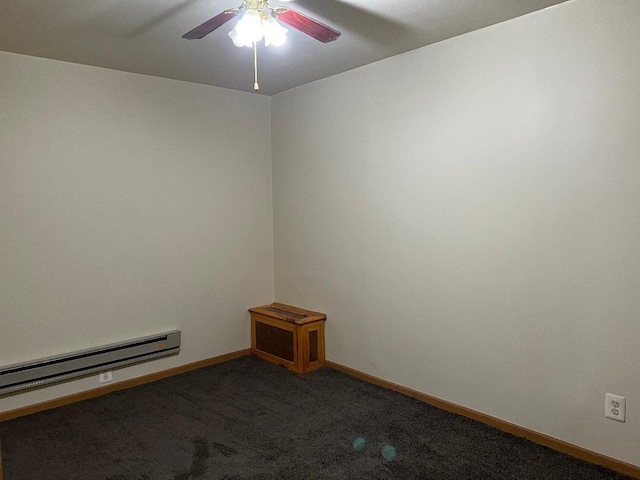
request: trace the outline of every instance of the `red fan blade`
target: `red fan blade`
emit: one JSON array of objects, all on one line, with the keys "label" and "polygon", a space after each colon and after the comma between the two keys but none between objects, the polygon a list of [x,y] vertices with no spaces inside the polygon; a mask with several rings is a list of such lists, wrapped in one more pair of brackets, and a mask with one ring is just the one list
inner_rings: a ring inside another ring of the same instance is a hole
[{"label": "red fan blade", "polygon": [[182,36],[182,38],[191,40],[194,39],[200,39],[207,35],[237,16],[239,12],[239,9],[231,9],[223,12],[208,20]]},{"label": "red fan blade", "polygon": [[336,40],[342,33],[320,22],[298,12],[290,9],[283,9],[274,12],[278,20],[324,43],[327,43]]}]

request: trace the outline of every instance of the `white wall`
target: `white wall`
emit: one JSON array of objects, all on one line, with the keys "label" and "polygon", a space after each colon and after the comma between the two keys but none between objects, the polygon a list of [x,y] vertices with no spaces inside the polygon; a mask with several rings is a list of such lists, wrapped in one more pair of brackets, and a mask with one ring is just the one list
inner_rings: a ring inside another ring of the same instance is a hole
[{"label": "white wall", "polygon": [[[330,360],[640,466],[640,381],[640,92],[640,3],[636,0],[577,0],[280,94],[272,98],[272,127],[276,301],[327,312],[327,355]],[[605,392],[627,396],[627,423],[604,419]]]},{"label": "white wall", "polygon": [[[180,328],[184,341],[180,355],[113,372],[117,381],[241,349],[249,346],[249,318],[246,308],[273,301],[273,270],[269,98],[245,93],[5,53],[0,54],[0,366]],[[97,376],[0,399],[0,412],[98,386]]]}]

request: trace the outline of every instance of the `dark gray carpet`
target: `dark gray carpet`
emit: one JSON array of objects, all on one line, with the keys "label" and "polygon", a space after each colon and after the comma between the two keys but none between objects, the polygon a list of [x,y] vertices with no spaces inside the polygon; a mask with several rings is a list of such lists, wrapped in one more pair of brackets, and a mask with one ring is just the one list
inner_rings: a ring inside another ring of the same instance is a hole
[{"label": "dark gray carpet", "polygon": [[[403,479],[463,480],[468,479],[627,479],[607,469],[592,465],[390,391],[366,383],[327,368],[302,376],[253,357],[245,357],[232,361],[91,400],[0,424],[5,480],[204,480]],[[397,456],[386,461],[381,453],[386,444],[395,448]],[[358,436],[366,440],[363,450],[356,451],[353,445]]]}]

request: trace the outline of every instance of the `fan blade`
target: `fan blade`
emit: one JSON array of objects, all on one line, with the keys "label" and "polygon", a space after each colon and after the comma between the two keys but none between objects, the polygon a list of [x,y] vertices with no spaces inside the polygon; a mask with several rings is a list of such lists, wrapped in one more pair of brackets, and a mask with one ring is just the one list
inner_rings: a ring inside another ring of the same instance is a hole
[{"label": "fan blade", "polygon": [[[371,4],[378,3],[390,4],[399,3],[399,0],[380,2],[364,1],[354,2],[350,0],[295,0],[295,9],[299,8],[307,14],[312,15],[317,12],[330,24],[338,28],[347,28],[351,33],[387,48],[391,39],[398,40],[405,38],[410,38],[413,34],[408,25],[397,21],[383,14],[375,13],[376,8]],[[394,12],[398,9],[392,8],[390,10]],[[357,6],[353,3],[358,3],[363,6]]]},{"label": "fan blade", "polygon": [[238,9],[230,9],[221,13],[201,24],[182,36],[182,38],[191,40],[194,39],[200,39],[212,32],[237,16],[240,10]]},{"label": "fan blade", "polygon": [[336,40],[342,33],[320,22],[298,12],[287,8],[284,8],[274,12],[278,20],[324,43],[327,43]]}]

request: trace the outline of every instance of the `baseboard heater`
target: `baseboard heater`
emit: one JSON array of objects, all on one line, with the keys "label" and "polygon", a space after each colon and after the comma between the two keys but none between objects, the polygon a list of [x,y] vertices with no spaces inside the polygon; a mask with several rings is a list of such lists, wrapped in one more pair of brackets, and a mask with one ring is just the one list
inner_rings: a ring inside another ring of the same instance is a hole
[{"label": "baseboard heater", "polygon": [[176,330],[168,332],[88,349],[8,366],[0,368],[0,395],[11,393],[21,390],[33,388],[56,382],[145,361],[179,353],[181,342],[181,332]]}]

